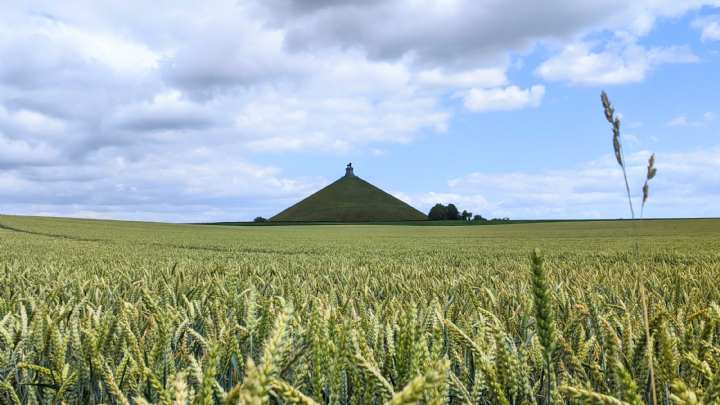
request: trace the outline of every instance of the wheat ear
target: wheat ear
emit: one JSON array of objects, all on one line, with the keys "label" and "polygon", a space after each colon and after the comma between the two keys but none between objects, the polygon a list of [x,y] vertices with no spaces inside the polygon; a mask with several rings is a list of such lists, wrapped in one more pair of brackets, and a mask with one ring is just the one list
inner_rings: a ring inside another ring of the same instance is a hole
[{"label": "wheat ear", "polygon": [[643,196],[641,210],[641,218],[643,217],[644,207],[649,196],[649,181],[655,177],[657,170],[655,167],[655,154],[652,154],[649,159],[647,169],[646,179],[642,189],[643,193]]},{"label": "wheat ear", "polygon": [[640,291],[643,314],[643,320],[648,348],[648,367],[649,371],[651,400],[653,405],[657,404],[655,379],[653,363],[652,340],[649,324],[647,303],[644,285],[640,283]]},{"label": "wheat ear", "polygon": [[629,184],[627,177],[625,162],[620,135],[620,119],[614,115],[615,111],[606,93],[602,90],[601,95],[601,100],[604,110],[605,117],[612,127],[613,135],[613,147],[616,159],[622,170],[632,219],[635,218]]}]

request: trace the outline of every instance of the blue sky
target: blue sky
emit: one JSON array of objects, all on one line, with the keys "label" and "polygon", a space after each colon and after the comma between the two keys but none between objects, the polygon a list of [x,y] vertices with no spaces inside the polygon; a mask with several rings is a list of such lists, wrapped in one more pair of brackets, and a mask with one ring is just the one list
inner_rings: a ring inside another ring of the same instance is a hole
[{"label": "blue sky", "polygon": [[612,156],[611,131],[602,114],[599,93],[606,90],[621,116],[625,152],[635,201],[639,202],[646,161],[655,152],[659,176],[651,182],[646,217],[720,216],[720,83],[720,2],[647,0],[552,1],[440,0],[345,1],[234,0],[203,3],[159,1],[150,13],[141,1],[109,6],[90,1],[59,5],[44,1],[14,2],[0,11],[0,213],[169,221],[245,220],[272,215],[342,175],[346,162],[353,161],[357,174],[426,212],[435,202],[451,203],[487,217],[536,218],[615,218],[628,216],[621,173]]}]

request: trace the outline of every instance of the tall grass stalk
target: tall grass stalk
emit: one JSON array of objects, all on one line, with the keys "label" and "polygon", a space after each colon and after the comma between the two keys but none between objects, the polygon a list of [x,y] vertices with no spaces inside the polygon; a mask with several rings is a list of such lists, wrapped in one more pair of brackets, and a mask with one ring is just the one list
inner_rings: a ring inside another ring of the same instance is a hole
[{"label": "tall grass stalk", "polygon": [[[640,290],[643,318],[643,324],[648,348],[652,348],[652,337],[649,323],[647,302],[644,285],[640,283]],[[654,363],[654,354],[652,350],[648,350],[648,367],[650,383],[650,390],[651,400],[653,405],[657,404],[656,386],[655,382]]]},{"label": "tall grass stalk", "polygon": [[626,166],[624,156],[620,134],[620,126],[621,122],[619,117],[615,116],[615,111],[605,91],[601,92],[601,101],[603,106],[606,119],[611,125],[613,133],[613,147],[616,160],[622,170],[632,220],[635,217],[630,188],[627,176]]},{"label": "tall grass stalk", "polygon": [[641,210],[641,219],[643,216],[644,208],[649,196],[649,181],[655,177],[657,170],[655,167],[655,154],[652,154],[649,159],[647,169],[645,182],[642,189],[643,195]]},{"label": "tall grass stalk", "polygon": [[[622,171],[630,211],[632,219],[635,219],[635,215],[630,188],[628,180],[626,165],[622,143],[620,129],[621,122],[619,117],[615,116],[615,109],[610,101],[606,92],[602,90],[601,95],[601,100],[604,111],[604,115],[607,121],[611,124],[613,135],[613,149],[616,160]],[[648,161],[647,171],[645,181],[642,189],[641,218],[643,217],[645,205],[649,196],[649,181],[654,178],[657,172],[655,165],[655,154],[652,154]]]}]

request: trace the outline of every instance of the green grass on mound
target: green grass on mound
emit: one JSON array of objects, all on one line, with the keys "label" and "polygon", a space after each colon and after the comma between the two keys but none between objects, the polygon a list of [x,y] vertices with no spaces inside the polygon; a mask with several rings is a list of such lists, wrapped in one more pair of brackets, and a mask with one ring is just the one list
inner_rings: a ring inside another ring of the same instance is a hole
[{"label": "green grass on mound", "polygon": [[426,220],[426,215],[400,200],[356,176],[345,176],[271,218],[272,222],[312,222],[316,221],[331,222],[361,222],[384,221],[403,221]]}]

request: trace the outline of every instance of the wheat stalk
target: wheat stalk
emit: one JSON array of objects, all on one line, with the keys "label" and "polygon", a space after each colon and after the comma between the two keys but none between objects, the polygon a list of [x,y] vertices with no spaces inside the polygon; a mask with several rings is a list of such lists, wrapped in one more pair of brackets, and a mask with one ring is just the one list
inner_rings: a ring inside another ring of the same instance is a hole
[{"label": "wheat stalk", "polygon": [[635,217],[627,174],[620,133],[620,119],[614,115],[615,111],[606,93],[603,91],[601,94],[601,101],[603,106],[606,119],[612,126],[613,138],[613,148],[617,163],[618,163],[622,170],[629,206],[631,213],[631,218],[634,219]]},{"label": "wheat stalk", "polygon": [[647,168],[646,177],[644,184],[642,189],[643,195],[641,210],[641,218],[643,217],[644,209],[647,200],[649,196],[649,181],[655,177],[657,170],[655,167],[655,154],[652,154],[649,159]]},{"label": "wheat stalk", "polygon": [[553,363],[553,355],[556,343],[556,335],[554,314],[553,314],[551,293],[548,284],[547,276],[543,264],[544,262],[543,257],[539,249],[535,249],[532,253],[531,257],[532,267],[532,284],[537,332],[542,346],[544,350],[544,361],[546,376],[546,401],[550,402],[555,386],[555,377]]},{"label": "wheat stalk", "polygon": [[652,339],[648,317],[648,311],[644,285],[640,283],[640,290],[642,309],[643,322],[645,330],[645,336],[647,340],[648,354],[648,366],[650,377],[650,382],[651,386],[650,389],[652,404],[655,405],[657,404],[656,388],[655,383],[654,366],[652,346]]},{"label": "wheat stalk", "polygon": [[568,386],[561,386],[560,391],[581,403],[586,404],[613,405],[630,405],[626,402],[618,399],[609,395],[602,394],[589,390],[581,388]]},{"label": "wheat stalk", "polygon": [[[220,231],[191,228],[192,235],[165,234],[168,225],[136,225],[102,225],[67,226],[67,232],[103,232],[109,226],[119,235],[109,243],[84,242],[0,231],[0,404],[232,404],[305,403],[378,404],[387,401],[416,403],[551,404],[600,403],[714,404],[720,399],[720,288],[720,260],[711,236],[713,222],[672,222],[673,233],[659,223],[647,224],[647,231],[665,248],[629,262],[623,250],[625,235],[610,235],[619,224],[592,223],[594,234],[583,224],[565,224],[561,236],[555,226],[513,229],[497,229],[502,240],[468,238],[464,231],[438,229],[430,232],[396,228],[276,228],[246,236],[242,230]],[[544,244],[546,255],[523,253],[529,243]],[[152,242],[144,246],[137,228],[152,230]],[[212,243],[229,251],[193,249]],[[165,270],[168,262],[182,262],[172,273]],[[47,234],[56,229],[27,227]],[[173,247],[158,246],[165,237]],[[262,245],[258,252],[245,249]]]},{"label": "wheat stalk", "polygon": [[440,360],[434,364],[427,370],[425,374],[417,376],[408,383],[400,392],[396,393],[385,405],[392,405],[415,404],[423,399],[424,395],[445,382],[449,367],[449,360]]}]

